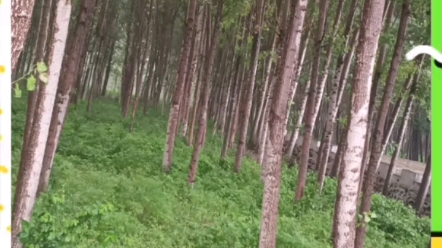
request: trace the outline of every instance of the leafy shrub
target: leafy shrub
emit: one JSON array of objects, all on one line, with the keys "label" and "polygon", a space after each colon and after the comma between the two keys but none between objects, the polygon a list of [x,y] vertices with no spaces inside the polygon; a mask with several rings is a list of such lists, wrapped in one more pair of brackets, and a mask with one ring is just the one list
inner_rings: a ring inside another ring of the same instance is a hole
[{"label": "leafy shrub", "polygon": [[[71,109],[61,139],[53,170],[49,192],[42,195],[36,203],[31,223],[25,223],[21,238],[26,247],[52,248],[91,247],[129,248],[134,247],[215,247],[258,247],[263,187],[260,177],[260,167],[250,159],[245,158],[240,175],[232,174],[234,159],[231,155],[224,160],[219,159],[222,143],[221,138],[209,136],[199,163],[197,181],[192,189],[187,186],[188,171],[192,150],[181,138],[176,141],[173,170],[168,175],[161,173],[161,167],[167,121],[167,116],[155,111],[137,117],[133,133],[129,133],[127,122],[120,117],[119,107],[112,101],[104,99],[95,102],[91,112],[86,114],[84,102]],[[332,247],[330,237],[337,182],[332,179],[326,179],[322,194],[317,193],[316,174],[309,174],[304,199],[297,204],[293,205],[294,191],[296,186],[297,170],[283,167],[277,243],[280,248]],[[373,201],[373,210],[379,217],[370,222],[365,248],[389,247],[393,248],[424,247],[429,238],[430,223],[428,218],[421,219],[415,216],[413,211],[399,202],[375,195]],[[18,100],[14,103],[13,130],[13,161],[15,174],[20,157],[21,137],[25,119],[25,101]]]}]

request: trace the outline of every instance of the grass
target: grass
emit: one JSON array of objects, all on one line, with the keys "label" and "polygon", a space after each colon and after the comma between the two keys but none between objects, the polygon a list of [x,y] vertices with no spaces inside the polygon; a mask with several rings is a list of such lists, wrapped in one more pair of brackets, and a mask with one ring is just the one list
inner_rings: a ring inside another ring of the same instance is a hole
[{"label": "grass", "polygon": [[[200,159],[197,180],[192,190],[187,184],[187,174],[192,148],[185,145],[184,140],[177,139],[172,173],[166,175],[161,172],[161,166],[167,122],[167,116],[153,110],[146,116],[138,116],[133,134],[128,132],[130,122],[121,118],[119,106],[109,100],[99,100],[94,105],[91,113],[86,113],[84,104],[70,110],[55,160],[49,192],[42,195],[37,201],[31,223],[25,223],[22,240],[27,248],[54,248],[89,247],[130,248],[147,247],[151,248],[232,247],[258,247],[262,198],[262,184],[260,180],[260,166],[249,159],[245,159],[241,173],[237,176],[232,172],[233,156],[228,157],[224,162],[219,159],[222,142],[219,137],[209,137]],[[304,199],[298,205],[293,205],[294,190],[296,185],[297,170],[283,168],[277,242],[279,248],[292,248],[331,247],[330,236],[337,181],[327,178],[322,195],[317,194],[314,174],[309,175]],[[379,216],[370,222],[365,248],[407,248],[424,247],[429,240],[430,222],[428,218],[421,219],[415,216],[413,210],[396,201],[375,194],[372,210]],[[16,175],[20,154],[21,142],[25,119],[25,100],[19,99],[13,103],[13,169]]]}]

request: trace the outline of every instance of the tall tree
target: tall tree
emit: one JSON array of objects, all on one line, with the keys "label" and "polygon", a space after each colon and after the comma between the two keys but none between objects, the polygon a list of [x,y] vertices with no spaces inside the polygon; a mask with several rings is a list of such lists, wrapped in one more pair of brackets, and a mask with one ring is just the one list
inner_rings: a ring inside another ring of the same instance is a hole
[{"label": "tall tree", "polygon": [[252,47],[249,73],[244,91],[245,92],[245,96],[242,100],[240,107],[240,113],[239,118],[240,130],[237,150],[234,170],[237,174],[241,167],[243,157],[245,152],[246,146],[246,141],[248,129],[253,97],[253,91],[255,86],[255,82],[258,65],[258,58],[260,50],[261,42],[261,33],[265,8],[265,0],[257,0],[255,8],[255,21],[253,27],[253,35],[252,33],[253,40]]},{"label": "tall tree", "polygon": [[71,40],[66,48],[60,75],[60,83],[58,86],[55,103],[52,113],[52,119],[50,124],[48,140],[47,139],[45,152],[38,191],[40,192],[48,190],[47,188],[52,167],[55,153],[66,117],[70,100],[70,93],[72,88],[80,75],[79,74],[79,66],[85,58],[86,50],[86,43],[87,33],[89,29],[89,24],[93,16],[96,4],[96,0],[82,0],[80,4],[80,10],[78,13],[78,20],[74,30],[70,35],[70,40]]},{"label": "tall tree", "polygon": [[[23,166],[27,158],[26,153],[27,155],[28,144],[32,129],[32,125],[33,123],[38,96],[39,85],[41,80],[37,76],[36,80],[35,89],[28,93],[28,99],[27,106],[26,121],[23,139],[20,166]],[[47,40],[48,36],[49,20],[51,13],[52,0],[44,0],[43,3],[38,39],[36,43],[36,51],[35,64],[39,62],[45,62],[45,57]]]},{"label": "tall tree", "polygon": [[29,142],[29,148],[26,153],[28,157],[25,164],[19,168],[19,172],[15,197],[12,226],[12,248],[21,248],[22,245],[19,239],[23,220],[30,221],[38,187],[42,164],[47,141],[56,92],[57,90],[64,52],[66,44],[71,11],[71,0],[58,0],[53,26],[55,27],[52,35],[51,44],[49,51],[49,79],[47,85],[41,85],[36,110],[36,115],[33,122],[33,126]]},{"label": "tall tree", "polygon": [[[324,133],[324,137],[321,142],[321,148],[318,152],[317,164],[318,172],[318,182],[320,186],[320,190],[322,190],[329,158],[329,155],[331,147],[332,137],[334,130],[334,126],[336,123],[336,117],[341,101],[346,82],[345,79],[347,78],[349,65],[352,59],[356,45],[357,39],[357,34],[353,34],[353,40],[350,39],[351,35],[350,33],[355,19],[355,11],[357,6],[358,0],[353,0],[350,7],[348,19],[345,27],[344,34],[346,38],[344,45],[346,47],[351,46],[350,51],[346,54],[342,54],[337,58],[335,74],[332,80],[330,99],[328,110],[327,122]],[[331,42],[334,43],[337,35],[338,29],[337,25],[339,25],[340,16],[338,14],[334,22],[335,30]],[[331,58],[332,47],[330,44],[328,49],[329,57]],[[351,58],[347,60],[348,64],[344,64],[345,60],[347,56]],[[339,12],[342,11],[343,6],[340,6]],[[346,76],[344,80],[340,80],[342,76]],[[340,2],[339,5],[344,4]]]},{"label": "tall tree", "polygon": [[262,209],[261,229],[259,245],[260,248],[276,248],[276,240],[280,187],[281,173],[282,151],[284,140],[283,134],[286,127],[285,117],[287,110],[287,103],[289,99],[289,91],[291,84],[291,77],[293,69],[297,67],[302,29],[307,8],[308,0],[292,0],[290,3],[291,11],[290,15],[287,35],[283,36],[283,52],[279,54],[278,63],[275,71],[274,84],[270,101],[270,108],[268,122],[268,133],[266,143],[266,154],[265,163],[262,168],[263,172],[264,186]]},{"label": "tall tree", "polygon": [[193,185],[196,177],[197,169],[199,160],[199,156],[204,142],[207,129],[207,121],[208,103],[210,95],[210,91],[212,75],[213,65],[217,48],[218,42],[218,38],[221,31],[221,28],[223,13],[224,0],[217,0],[217,10],[213,33],[207,32],[207,34],[211,37],[207,39],[207,46],[208,50],[206,54],[205,67],[204,73],[202,81],[203,85],[200,98],[199,105],[200,110],[199,111],[198,130],[190,164],[188,180],[189,184]]},{"label": "tall tree", "polygon": [[[409,4],[409,0],[403,0],[400,22],[392,60],[390,66],[389,74],[388,74],[380,108],[379,109],[374,133],[373,136],[373,142],[372,146],[373,150],[371,154],[367,170],[367,174],[363,183],[362,192],[363,196],[360,211],[363,216],[370,211],[376,171],[381,159],[382,144],[386,120],[391,99],[398,72],[399,65],[402,57],[402,53],[404,45],[404,39],[410,13]],[[366,225],[365,220],[362,220],[362,224],[358,226],[355,248],[362,248],[366,234]]]},{"label": "tall tree", "polygon": [[[403,119],[401,124],[399,128],[399,140],[394,150],[390,163],[386,177],[384,183],[382,192],[384,195],[388,195],[389,188],[395,165],[402,147],[405,136],[405,133],[410,119],[414,101],[415,99],[415,94],[417,89],[420,76],[420,69],[412,78],[412,83],[407,102],[404,110]],[[421,58],[421,66],[423,60]],[[393,126],[393,122],[392,124],[391,126]]]},{"label": "tall tree", "polygon": [[302,146],[301,154],[301,158],[299,166],[298,178],[295,197],[295,202],[298,202],[303,196],[307,175],[308,163],[310,151],[310,145],[314,126],[316,118],[322,98],[323,88],[325,81],[319,80],[320,52],[325,33],[327,14],[330,1],[328,0],[320,0],[320,6],[318,24],[315,37],[314,56],[312,64],[311,77],[311,83],[310,85],[305,114],[306,118],[304,124],[305,129]]},{"label": "tall tree", "polygon": [[[372,138],[370,134],[371,134],[372,128],[374,121],[375,106],[377,97],[378,87],[384,67],[385,62],[388,49],[388,43],[383,43],[380,47],[378,54],[374,73],[372,81],[373,81],[372,86],[370,100],[369,109],[369,113],[367,131],[367,137],[365,141],[364,149],[364,153],[362,162],[361,175],[362,180],[360,180],[358,195],[361,191],[361,190],[366,169],[367,162],[369,158],[369,154],[371,150],[371,142]],[[395,2],[391,1],[387,1],[384,10],[385,11],[383,19],[383,31],[388,32],[390,28],[395,6]]]},{"label": "tall tree", "polygon": [[350,248],[354,247],[357,205],[357,194],[360,177],[360,170],[367,123],[369,98],[371,86],[371,80],[382,23],[382,16],[385,0],[365,0],[361,21],[363,20],[360,31],[360,40],[356,52],[356,62],[354,72],[354,80],[351,98],[351,107],[349,111],[349,120],[347,128],[346,143],[343,149],[345,151],[339,175],[338,187],[333,220],[333,244],[335,248]]},{"label": "tall tree", "polygon": [[180,109],[180,105],[183,93],[187,70],[187,65],[189,61],[189,58],[191,46],[191,41],[193,37],[194,23],[196,15],[196,11],[198,2],[197,0],[189,0],[189,4],[187,12],[186,23],[185,22],[186,27],[184,40],[182,48],[178,70],[177,81],[172,99],[172,102],[169,115],[169,119],[164,153],[163,158],[163,170],[166,172],[170,170],[172,166],[172,161],[174,145],[177,131],[179,113]]}]

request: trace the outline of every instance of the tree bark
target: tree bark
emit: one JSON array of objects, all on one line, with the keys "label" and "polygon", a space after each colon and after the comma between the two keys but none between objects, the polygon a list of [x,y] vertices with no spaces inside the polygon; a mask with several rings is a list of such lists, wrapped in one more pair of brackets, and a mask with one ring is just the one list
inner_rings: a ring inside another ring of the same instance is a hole
[{"label": "tree bark", "polygon": [[[20,164],[21,168],[25,162],[27,158],[26,153],[27,155],[28,144],[32,129],[33,121],[38,97],[39,85],[41,84],[38,76],[35,90],[28,93],[26,120],[25,128],[23,138],[21,157]],[[38,39],[36,45],[36,57],[34,63],[41,62],[45,62],[45,49],[47,42],[49,19],[52,1],[50,0],[46,0],[43,4],[42,10],[43,12],[39,30],[40,28]]]},{"label": "tree bark", "polygon": [[22,245],[19,239],[23,220],[30,222],[37,191],[48,134],[55,97],[66,43],[70,18],[71,8],[71,2],[68,0],[59,0],[57,3],[56,15],[54,24],[54,29],[51,46],[49,52],[49,80],[47,85],[42,85],[39,94],[31,136],[30,136],[27,162],[19,169],[19,173],[15,197],[14,210],[12,226],[12,248],[21,248]]},{"label": "tree bark", "polygon": [[[384,128],[386,120],[388,108],[390,103],[394,87],[398,72],[399,65],[401,60],[404,43],[404,39],[408,22],[408,18],[410,14],[409,5],[409,0],[404,0],[402,6],[402,10],[400,23],[394,50],[394,54],[391,61],[390,70],[387,78],[381,105],[379,109],[378,114],[375,131],[373,137],[373,151],[371,153],[366,177],[363,183],[362,191],[363,195],[360,211],[362,215],[369,212],[371,207],[374,184],[376,175],[375,174],[381,159],[382,153],[381,155]],[[355,244],[355,248],[362,248],[363,246],[366,234],[366,224],[364,220],[362,220],[362,224],[358,227]]]},{"label": "tree bark", "polygon": [[183,95],[184,103],[184,110],[179,112],[184,112],[182,118],[182,131],[181,135],[184,137],[186,136],[188,129],[188,124],[190,111],[190,107],[192,91],[194,84],[194,75],[197,67],[200,62],[198,54],[201,46],[201,38],[203,23],[202,25],[203,15],[203,9],[204,8],[200,7],[196,25],[196,31],[195,38],[192,43],[192,47],[190,52],[188,66],[188,70],[186,78],[186,82],[185,95]]},{"label": "tree bark", "polygon": [[35,1],[33,0],[13,0],[11,8],[12,12],[11,21],[12,28],[11,26],[12,51],[11,55],[12,55],[11,61],[12,71],[14,71],[21,53],[24,47],[25,43],[31,23],[31,19]]},{"label": "tree bark", "polygon": [[416,212],[420,212],[427,195],[428,191],[431,181],[431,152],[427,155],[426,161],[426,165],[422,180],[419,189],[415,202],[415,208]]},{"label": "tree bark", "polygon": [[382,23],[381,17],[385,2],[385,0],[366,0],[364,4],[360,34],[360,41],[357,48],[356,57],[356,63],[354,73],[354,81],[351,99],[351,105],[349,113],[349,119],[347,127],[346,141],[346,146],[342,148],[345,151],[339,177],[333,224],[333,247],[338,248],[353,248],[354,244],[357,208],[357,194],[360,177],[360,170],[367,123],[369,99],[371,86],[371,76],[373,72],[375,59]]},{"label": "tree bark", "polygon": [[[273,62],[273,54],[275,50],[275,47],[277,38],[277,34],[276,33],[273,39],[271,51],[270,50],[267,66],[265,68],[265,75],[263,81],[263,88],[260,100],[259,101],[258,111],[256,119],[256,128],[255,128],[253,133],[252,134],[252,138],[250,141],[251,144],[255,144],[255,140],[253,139],[260,139],[262,131],[264,124],[266,121],[265,117],[263,117],[265,112],[265,103],[268,97],[269,87]],[[259,150],[262,143],[258,141],[258,149],[255,150]]]},{"label": "tree bark", "polygon": [[302,146],[296,190],[295,199],[295,203],[299,201],[303,196],[307,175],[310,147],[313,130],[319,107],[321,103],[323,90],[324,81],[318,82],[319,76],[320,56],[320,52],[323,39],[325,35],[325,26],[330,0],[320,0],[320,7],[318,25],[316,32],[314,51],[314,56],[312,64],[310,92],[307,101],[306,111],[305,113],[306,117],[304,123],[305,129]]},{"label": "tree bark", "polygon": [[[220,32],[223,13],[224,0],[218,0],[217,5],[217,11],[215,24],[213,33],[210,40],[210,48],[208,51],[205,63],[206,67],[205,67],[203,79],[201,83],[203,83],[203,88],[201,92],[200,103],[200,110],[198,124],[198,129],[196,141],[193,152],[189,170],[188,181],[189,185],[193,185],[195,181],[198,166],[199,158],[200,153],[203,147],[204,139],[205,134],[207,129],[207,116],[208,104],[210,93],[212,74],[213,65]],[[207,35],[210,35],[210,32],[207,32]]]},{"label": "tree bark", "polygon": [[52,118],[50,123],[49,134],[46,144],[46,146],[37,194],[47,191],[51,171],[55,154],[58,144],[60,136],[68,110],[71,90],[80,75],[79,72],[79,66],[82,62],[81,59],[84,59],[87,47],[85,46],[88,29],[89,24],[93,16],[96,3],[96,0],[82,0],[80,4],[81,8],[78,17],[77,25],[72,34],[72,39],[65,51],[66,51],[63,61],[63,65],[60,76],[60,83],[58,88],[54,107],[52,113]]},{"label": "tree bark", "polygon": [[239,96],[240,89],[239,76],[240,66],[241,62],[241,58],[239,55],[236,60],[234,68],[235,72],[235,74],[233,78],[234,88],[232,92],[232,96],[230,98],[229,116],[227,124],[227,131],[223,140],[223,145],[221,153],[221,159],[224,159],[226,157],[229,146],[230,136],[231,138],[233,124],[235,121],[236,112],[237,108],[236,107]]},{"label": "tree bark", "polygon": [[172,99],[169,117],[169,121],[167,131],[166,141],[164,153],[163,158],[163,170],[166,172],[170,171],[172,166],[172,162],[173,152],[177,129],[178,123],[178,119],[180,108],[180,104],[183,93],[187,70],[187,64],[189,59],[191,40],[193,36],[194,24],[198,0],[189,0],[188,12],[187,13],[186,28],[184,40],[181,53],[180,61],[178,69],[177,81]]},{"label": "tree bark", "polygon": [[289,26],[287,35],[283,38],[283,52],[279,53],[278,64],[275,71],[275,80],[273,86],[273,90],[270,101],[270,105],[267,140],[266,143],[266,156],[262,174],[264,183],[264,188],[262,210],[261,228],[259,246],[261,248],[276,248],[276,241],[280,187],[282,154],[284,139],[283,134],[286,127],[285,117],[287,109],[287,103],[289,99],[289,91],[291,83],[291,76],[293,72],[293,68],[297,68],[298,59],[303,25],[307,7],[308,0],[300,0],[298,1],[291,1],[291,6],[292,12],[289,19]]},{"label": "tree bark", "polygon": [[[290,161],[293,154],[293,152],[297,142],[299,135],[300,130],[302,126],[302,122],[304,118],[308,96],[310,90],[310,86],[311,80],[309,80],[306,82],[304,95],[302,101],[300,105],[300,109],[296,124],[290,139],[289,147],[287,153],[287,155]],[[294,161],[291,161],[291,165],[292,163]]]},{"label": "tree bark", "polygon": [[[415,98],[415,95],[417,88],[420,76],[420,71],[418,71],[413,78],[413,82],[410,90],[406,106],[405,106],[402,123],[399,129],[399,140],[395,149],[392,156],[386,177],[384,183],[382,192],[384,195],[388,195],[391,180],[397,159],[399,156],[404,139],[409,120],[411,115],[413,103]],[[392,125],[393,127],[393,122]]]},{"label": "tree bark", "polygon": [[[359,196],[364,180],[365,171],[371,148],[371,135],[374,116],[374,113],[376,101],[379,82],[384,68],[384,64],[388,46],[387,47],[387,42],[380,47],[376,64],[374,73],[370,99],[369,112],[366,138],[364,148],[364,153],[362,163],[361,174],[361,178],[359,186],[358,194]],[[394,12],[395,2],[391,1],[388,1],[384,9],[385,13],[383,19],[383,31],[388,32]]]},{"label": "tree bark", "polygon": [[[321,142],[321,148],[318,152],[317,162],[319,190],[321,191],[322,189],[328,164],[329,156],[334,128],[336,121],[336,117],[340,103],[340,98],[338,97],[343,95],[338,91],[345,88],[345,80],[340,81],[340,76],[342,75],[343,71],[345,55],[343,54],[338,57],[336,66],[335,75],[332,81],[332,87],[330,97],[330,101],[328,104],[328,115],[324,133],[324,137]],[[352,41],[350,38],[350,32],[354,22],[355,10],[357,6],[358,0],[353,0],[351,5],[347,24],[345,28],[344,35],[346,38],[344,46],[346,47],[351,46],[348,56],[352,58],[355,48],[357,40],[357,34],[354,34]],[[339,19],[343,8],[343,2],[340,2],[339,14],[335,20],[333,37],[336,37],[340,23]],[[331,59],[332,45],[329,45],[328,55],[328,59]],[[335,38],[332,38],[331,43],[335,42]],[[344,84],[341,88],[340,82]]]},{"label": "tree bark", "polygon": [[246,147],[246,142],[249,123],[249,119],[250,117],[256,76],[258,64],[258,58],[260,50],[261,40],[261,33],[262,27],[263,17],[265,10],[265,0],[256,0],[256,6],[255,19],[253,35],[253,41],[251,54],[250,67],[250,71],[247,80],[246,85],[244,89],[245,95],[241,104],[240,109],[239,122],[240,126],[240,130],[237,149],[234,171],[235,173],[239,173],[241,166],[243,157],[245,153]]}]

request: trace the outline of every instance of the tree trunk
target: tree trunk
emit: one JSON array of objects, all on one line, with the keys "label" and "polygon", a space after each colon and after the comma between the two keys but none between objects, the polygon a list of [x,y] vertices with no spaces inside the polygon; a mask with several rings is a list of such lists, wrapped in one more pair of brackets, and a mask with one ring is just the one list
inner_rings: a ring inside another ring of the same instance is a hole
[{"label": "tree trunk", "polygon": [[[198,125],[198,129],[196,141],[193,152],[189,170],[188,181],[190,185],[194,184],[196,176],[200,153],[203,147],[204,139],[205,134],[207,129],[207,116],[208,104],[210,93],[212,74],[213,65],[217,46],[218,42],[218,37],[221,31],[221,25],[223,12],[224,0],[218,0],[217,5],[217,11],[215,24],[214,29],[210,41],[210,45],[205,62],[205,67],[203,79],[201,83],[203,84],[203,88],[201,92],[200,104],[201,106],[199,116]],[[207,32],[207,35],[210,35],[210,32]]]},{"label": "tree trunk", "polygon": [[51,46],[49,52],[49,77],[48,84],[41,87],[36,109],[36,115],[34,119],[32,131],[29,142],[28,157],[27,162],[19,170],[15,198],[13,219],[12,226],[12,248],[18,248],[22,247],[19,237],[22,225],[22,220],[30,221],[33,208],[35,201],[42,165],[51,118],[62,62],[67,38],[71,9],[71,2],[68,0],[58,0],[55,16],[54,29]]},{"label": "tree trunk", "polygon": [[[263,116],[265,112],[264,108],[266,100],[268,97],[269,86],[271,77],[273,61],[273,54],[275,50],[275,47],[277,39],[276,33],[272,43],[272,47],[270,52],[269,55],[267,66],[265,70],[265,74],[263,82],[263,88],[260,100],[259,101],[258,113],[256,119],[256,126],[258,126],[254,129],[254,133],[252,133],[252,137],[250,141],[251,144],[255,145],[255,138],[260,139],[258,138],[262,136],[261,135],[263,127],[266,122],[266,120]],[[260,148],[260,144],[258,144],[258,151]]]},{"label": "tree trunk", "polygon": [[236,102],[238,101],[240,89],[239,76],[240,67],[241,61],[241,57],[239,56],[236,60],[234,68],[235,70],[235,74],[233,78],[234,88],[232,92],[232,96],[230,98],[229,119],[228,117],[227,131],[224,137],[223,141],[223,145],[221,153],[221,159],[224,159],[226,157],[230,139],[232,132],[232,124],[234,123],[236,108]]},{"label": "tree trunk", "polygon": [[12,0],[12,4],[11,8],[12,12],[11,21],[11,36],[12,54],[11,61],[12,71],[16,69],[17,62],[24,47],[25,43],[31,23],[31,19],[35,1],[33,0]]},{"label": "tree trunk", "polygon": [[178,71],[177,81],[172,99],[172,101],[169,116],[166,141],[164,153],[163,158],[163,170],[166,172],[170,171],[172,165],[172,161],[174,145],[177,129],[178,123],[178,119],[180,108],[180,101],[182,97],[183,93],[187,70],[187,64],[189,60],[191,41],[193,36],[194,24],[196,14],[196,10],[198,2],[197,0],[189,0],[189,3],[187,15],[185,35],[183,44],[181,54]]},{"label": "tree trunk", "polygon": [[37,194],[47,191],[51,171],[56,150],[58,145],[59,139],[67,114],[70,97],[70,93],[73,86],[80,76],[79,71],[79,66],[82,62],[81,59],[84,59],[84,55],[87,51],[85,46],[88,29],[89,24],[93,16],[96,4],[96,0],[81,0],[81,11],[79,12],[77,25],[70,38],[69,47],[66,48],[66,53],[63,59],[63,65],[60,76],[60,83],[58,88],[54,107],[52,113],[52,118],[50,123],[49,134],[46,144],[46,146]]},{"label": "tree trunk", "polygon": [[301,153],[295,199],[295,203],[299,201],[303,196],[307,175],[309,157],[310,147],[314,125],[322,98],[323,88],[325,81],[318,83],[320,63],[320,52],[323,39],[325,35],[325,26],[330,0],[320,0],[320,15],[318,21],[318,25],[315,39],[314,56],[312,64],[310,92],[307,101],[305,116],[306,115],[304,124],[305,128]]},{"label": "tree trunk", "polygon": [[[298,86],[299,79],[301,75],[303,67],[303,65],[307,50],[311,34],[311,29],[309,29],[307,33],[303,39],[303,41],[301,44],[302,49],[300,51],[300,56],[298,64],[299,65],[296,69],[295,67],[291,77],[291,84],[288,105],[287,112],[285,117],[285,121],[286,125],[287,127],[287,125],[292,107],[294,104],[294,99]],[[284,138],[287,134],[287,128],[284,132]],[[310,73],[311,75],[311,70]]]},{"label": "tree trunk", "polygon": [[0,200],[2,207],[2,211],[0,215],[0,224],[2,227],[2,232],[0,238],[2,247],[11,247],[11,203],[12,199],[11,195],[12,187],[12,151],[12,143],[11,120],[13,116],[11,102],[11,87],[13,72],[11,69],[11,42],[9,38],[11,33],[11,16],[10,18],[11,5],[11,1],[3,1],[0,5],[0,61],[0,90],[1,94],[0,101]]},{"label": "tree trunk", "polygon": [[[390,187],[391,180],[397,159],[399,156],[404,139],[406,130],[409,122],[412,110],[413,102],[415,98],[415,95],[417,88],[420,76],[420,72],[421,71],[417,72],[413,78],[413,82],[410,90],[407,103],[404,110],[403,119],[401,125],[399,129],[399,140],[395,149],[392,156],[386,177],[384,183],[382,193],[387,196],[389,191],[389,185]],[[392,125],[393,127],[393,122]]]},{"label": "tree trunk", "polygon": [[[344,66],[344,58],[347,57],[343,54],[338,57],[336,66],[335,75],[332,81],[332,87],[330,96],[330,100],[328,108],[328,115],[324,134],[324,138],[321,142],[321,148],[318,152],[317,163],[317,168],[319,168],[318,175],[318,180],[320,191],[322,190],[329,158],[334,128],[336,121],[336,117],[340,103],[339,95],[342,96],[342,92],[339,92],[340,89],[345,89],[345,80],[341,81],[340,78],[343,72],[342,70]],[[347,56],[352,58],[356,46],[357,38],[357,32],[353,36],[353,40],[350,40],[350,32],[354,22],[355,10],[357,6],[358,0],[353,0],[351,5],[347,24],[345,28],[345,32],[346,40],[344,45],[345,47],[352,46]],[[336,37],[340,22],[337,18],[334,25],[335,29],[333,36]],[[330,45],[328,52],[331,60],[332,45]],[[343,6],[340,6],[339,12],[342,11]],[[340,14],[335,17],[340,18]],[[331,42],[334,42],[335,39],[333,38]],[[340,82],[344,85],[341,87]],[[343,5],[342,1],[339,5]],[[350,64],[351,58],[349,62]]]},{"label": "tree trunk", "polygon": [[250,70],[244,90],[245,94],[242,103],[241,101],[239,120],[240,128],[234,171],[235,173],[239,173],[241,166],[243,157],[245,153],[246,148],[247,130],[248,132],[249,121],[251,110],[252,105],[253,95],[258,64],[258,56],[260,51],[261,39],[261,33],[262,27],[263,17],[265,10],[265,0],[256,0],[256,6],[255,19],[253,35],[253,41],[251,55],[250,66]]},{"label": "tree trunk", "polygon": [[[388,107],[390,103],[394,87],[398,72],[398,68],[402,57],[402,52],[404,44],[404,39],[408,22],[408,18],[410,14],[409,5],[409,0],[404,0],[402,7],[401,18],[394,50],[394,54],[391,61],[390,70],[387,78],[381,105],[379,109],[375,131],[373,137],[373,151],[371,153],[366,177],[363,183],[362,191],[363,195],[360,211],[362,215],[369,212],[371,207],[374,184],[376,177],[375,173],[381,159],[382,153],[381,155],[383,137],[383,133],[387,115]],[[364,220],[362,220],[362,224],[358,227],[355,245],[356,248],[362,248],[363,246],[366,234],[366,224]]]},{"label": "tree trunk", "polygon": [[[192,116],[189,128],[188,137],[188,146],[192,146],[194,142],[194,138],[195,124],[198,113],[199,103],[200,94],[201,90],[201,74],[202,76],[204,66],[200,66],[198,74],[198,79],[197,79],[195,88],[193,104],[192,112]],[[200,64],[203,65],[203,63]]]},{"label": "tree trunk", "polygon": [[293,68],[297,68],[298,59],[304,19],[306,13],[308,0],[290,1],[292,12],[288,20],[289,26],[287,35],[285,35],[282,44],[282,52],[278,54],[279,56],[274,79],[273,90],[270,101],[270,105],[267,140],[266,143],[266,156],[263,168],[264,189],[262,207],[261,231],[260,234],[259,248],[276,248],[276,241],[280,187],[282,154],[284,139],[283,133],[286,128],[285,117],[287,109],[287,103],[289,99],[289,91],[291,84],[291,76],[293,72]]},{"label": "tree trunk", "polygon": [[[361,174],[361,178],[359,186],[358,194],[359,196],[364,180],[365,170],[371,149],[371,138],[372,126],[374,122],[374,110],[376,102],[378,87],[382,72],[383,72],[384,64],[387,51],[387,42],[380,47],[374,73],[370,99],[369,110],[369,114],[367,128],[366,138],[364,147],[364,151],[362,163]],[[395,2],[391,1],[388,1],[384,9],[385,11],[383,19],[383,31],[386,32],[389,30],[394,11]]]},{"label": "tree trunk", "polygon": [[[126,27],[126,42],[124,62],[123,70],[122,74],[121,93],[121,99],[122,107],[121,111],[123,118],[127,118],[128,114],[130,103],[132,99],[132,95],[134,83],[133,84],[134,79],[135,69],[136,64],[135,53],[135,47],[136,43],[135,40],[138,34],[135,29],[135,21],[131,21]],[[128,5],[131,6],[131,14],[135,15],[135,1]],[[90,90],[92,91],[94,87],[94,82],[91,82],[91,86]],[[88,110],[89,112],[90,100],[89,99],[88,104]],[[98,62],[94,59],[93,65]],[[95,56],[96,59],[99,56]]]},{"label": "tree trunk", "polygon": [[414,209],[415,207],[416,212],[420,212],[427,195],[431,180],[431,152],[427,155],[426,161],[426,165],[425,169],[420,186],[417,194]]},{"label": "tree trunk", "polygon": [[200,8],[196,25],[196,30],[195,39],[193,39],[192,45],[189,58],[188,70],[187,74],[186,81],[185,95],[183,95],[184,101],[184,110],[179,112],[184,112],[182,120],[182,132],[181,134],[183,137],[186,136],[188,129],[188,123],[190,111],[190,106],[192,91],[194,84],[194,75],[197,67],[200,61],[198,54],[200,50],[201,44],[201,38],[203,23],[202,25],[203,15],[203,9],[201,6]]},{"label": "tree trunk", "polygon": [[[21,154],[20,167],[22,167],[25,162],[27,153],[26,149],[28,149],[28,144],[31,133],[35,112],[38,96],[40,81],[37,76],[37,81],[35,90],[28,93],[26,120],[25,128],[23,138],[22,150]],[[45,54],[45,49],[47,42],[49,19],[52,1],[50,0],[46,0],[43,4],[43,9],[42,18],[40,24],[40,30],[37,43],[36,44],[36,57],[34,63],[40,62],[44,62]]]},{"label": "tree trunk", "polygon": [[110,75],[110,74],[112,70],[113,59],[115,52],[115,46],[116,40],[113,40],[111,45],[107,61],[105,76],[103,80],[103,84],[100,95],[103,97],[106,96]]},{"label": "tree trunk", "polygon": [[378,45],[382,22],[381,18],[385,0],[368,0],[364,2],[361,27],[359,41],[356,54],[356,62],[354,72],[354,78],[349,115],[349,120],[347,126],[346,145],[342,148],[345,152],[343,156],[343,162],[340,170],[333,222],[333,248],[350,248],[354,247],[357,206],[357,193],[358,189],[361,163],[367,123],[369,99],[371,86],[371,76],[374,68],[375,57]]},{"label": "tree trunk", "polygon": [[311,80],[308,80],[305,86],[305,92],[301,102],[299,114],[297,118],[297,121],[295,125],[295,129],[294,129],[290,139],[289,147],[287,153],[287,155],[290,161],[293,154],[293,152],[297,142],[299,135],[300,130],[302,126],[302,122],[304,118],[304,113],[305,113],[308,96],[310,90],[310,86]]}]

